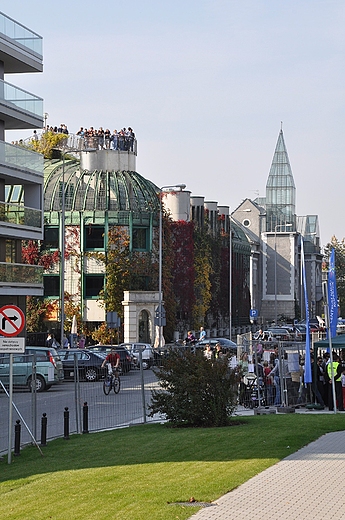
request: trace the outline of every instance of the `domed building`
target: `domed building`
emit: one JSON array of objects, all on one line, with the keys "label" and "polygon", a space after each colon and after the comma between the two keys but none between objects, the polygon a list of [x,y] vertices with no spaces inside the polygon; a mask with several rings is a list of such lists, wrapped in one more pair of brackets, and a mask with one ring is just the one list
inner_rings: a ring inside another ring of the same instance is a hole
[{"label": "domed building", "polygon": [[[75,158],[75,149],[68,145],[60,157],[46,162],[45,166],[44,199],[45,229],[43,249],[49,251],[58,250],[63,254],[64,260],[62,268],[66,276],[61,277],[61,267],[57,264],[51,266],[44,276],[44,297],[61,302],[61,294],[68,294],[75,304],[79,304],[83,321],[88,323],[92,329],[105,320],[105,308],[98,295],[105,289],[105,265],[107,258],[109,230],[114,226],[124,227],[128,240],[129,252],[152,253],[154,230],[158,224],[159,205],[158,188],[135,171],[136,152],[115,150],[81,149]],[[158,299],[157,291],[146,291],[141,299],[137,290],[135,310],[139,320],[138,324],[132,324],[132,333],[127,329],[126,341],[139,341],[151,342],[153,338],[153,318]],[[51,313],[50,320],[60,321],[59,311],[56,305],[56,312]],[[146,289],[151,284],[146,281],[141,288]],[[61,197],[64,190],[65,200]],[[138,330],[143,331],[138,337]],[[154,280],[155,289],[157,284]]]},{"label": "domed building", "polygon": [[[230,225],[229,207],[194,196],[182,185],[159,188],[136,172],[136,144],[129,150],[102,149],[70,134],[55,151],[55,157],[44,162],[44,237],[40,249],[44,259],[44,295],[46,302],[45,326],[59,337],[68,331],[71,314],[77,314],[83,323],[83,332],[99,328],[106,319],[109,310],[114,320],[114,307],[122,317],[121,334],[116,339],[128,342],[142,342],[154,344],[160,334],[155,322],[158,305],[167,299],[167,316],[170,320],[164,330],[168,335],[167,339],[184,338],[193,321],[197,331],[199,321],[215,335],[229,334],[229,312],[232,307],[234,335],[236,326],[249,323],[250,296],[248,292],[250,247],[246,237],[234,222]],[[203,299],[198,285],[194,283],[194,260],[197,248],[194,243],[195,233],[208,237],[215,247],[212,253],[201,253],[211,272],[209,295],[213,304],[206,303],[196,321],[193,308]],[[159,291],[159,229],[160,211],[164,207],[173,223],[183,224],[177,228],[185,230],[178,237],[170,230],[172,240],[168,246],[162,243],[163,275],[164,288]],[[232,305],[229,301],[229,273],[232,266]],[[186,239],[186,231],[190,238],[188,251],[177,242]],[[185,290],[180,289],[187,286],[190,299],[187,303]],[[229,244],[232,249],[232,265],[229,259]],[[119,328],[120,323],[112,321],[112,328]],[[169,257],[174,259],[173,263],[164,263]],[[233,238],[229,242],[230,229]]]}]

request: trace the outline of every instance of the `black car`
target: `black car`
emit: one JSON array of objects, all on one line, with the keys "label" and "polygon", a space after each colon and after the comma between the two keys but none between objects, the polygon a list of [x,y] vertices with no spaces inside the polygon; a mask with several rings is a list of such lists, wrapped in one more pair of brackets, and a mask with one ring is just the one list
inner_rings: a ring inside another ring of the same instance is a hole
[{"label": "black car", "polygon": [[123,373],[129,372],[134,366],[133,356],[131,354],[128,349],[122,346],[114,345],[94,345],[87,348],[92,352],[97,353],[104,358],[108,354],[109,354],[112,348],[120,355],[120,359],[121,369]]},{"label": "black car", "polygon": [[64,375],[65,379],[74,379],[75,357],[76,355],[79,372],[79,379],[88,381],[89,382],[93,382],[105,376],[106,372],[106,368],[100,368],[104,360],[104,356],[99,353],[90,351],[89,349],[84,349],[72,348],[70,349],[59,349],[58,352],[63,365]]}]

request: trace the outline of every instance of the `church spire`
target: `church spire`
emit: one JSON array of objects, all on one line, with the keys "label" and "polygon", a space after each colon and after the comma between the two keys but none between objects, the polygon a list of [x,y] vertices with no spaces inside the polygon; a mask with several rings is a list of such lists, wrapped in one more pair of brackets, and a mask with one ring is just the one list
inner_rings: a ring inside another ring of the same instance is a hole
[{"label": "church spire", "polygon": [[290,232],[295,230],[295,203],[296,191],[293,176],[285,143],[282,129],[281,127],[266,186],[266,232],[273,232],[278,229],[277,226],[279,226],[279,231],[285,231],[286,224],[293,224],[287,228]]}]

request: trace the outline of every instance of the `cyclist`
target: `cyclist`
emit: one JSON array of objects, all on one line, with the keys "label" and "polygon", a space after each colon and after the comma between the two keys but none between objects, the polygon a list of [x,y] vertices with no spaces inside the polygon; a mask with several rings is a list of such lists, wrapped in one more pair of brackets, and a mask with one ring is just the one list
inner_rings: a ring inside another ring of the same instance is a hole
[{"label": "cyclist", "polygon": [[102,369],[107,363],[108,367],[108,372],[110,376],[113,373],[113,369],[115,369],[115,373],[117,376],[117,370],[119,366],[120,362],[120,355],[117,353],[115,348],[112,348],[109,354],[107,355],[102,364],[101,367]]}]

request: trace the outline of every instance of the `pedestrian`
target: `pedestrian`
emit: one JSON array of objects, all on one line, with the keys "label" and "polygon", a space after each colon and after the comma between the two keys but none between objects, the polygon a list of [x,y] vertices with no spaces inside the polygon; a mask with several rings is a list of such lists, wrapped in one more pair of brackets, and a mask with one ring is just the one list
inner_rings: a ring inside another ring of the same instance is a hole
[{"label": "pedestrian", "polygon": [[[339,411],[344,411],[343,401],[342,382],[341,378],[342,376],[342,367],[339,361],[339,357],[335,352],[333,355],[333,363],[329,362],[327,366],[327,372],[329,380],[329,385],[328,400],[329,410],[332,411],[334,410],[333,392],[332,380],[334,379],[335,386],[335,390],[337,405]],[[333,379],[332,376],[332,366],[333,368]]]},{"label": "pedestrian", "polygon": [[202,326],[200,327],[199,342],[200,342],[205,339],[206,339],[206,333],[203,327]]}]

